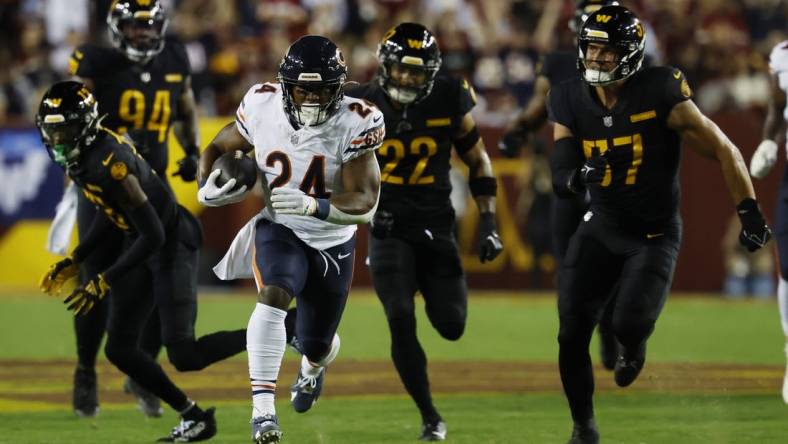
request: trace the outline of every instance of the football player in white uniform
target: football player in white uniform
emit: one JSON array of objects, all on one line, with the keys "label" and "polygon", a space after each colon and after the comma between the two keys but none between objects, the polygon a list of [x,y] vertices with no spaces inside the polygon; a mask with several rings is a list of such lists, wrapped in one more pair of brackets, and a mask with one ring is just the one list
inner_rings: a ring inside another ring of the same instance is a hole
[{"label": "football player in white uniform", "polygon": [[374,152],[385,137],[383,114],[371,104],[342,95],[348,70],[341,52],[328,38],[306,35],[293,43],[279,66],[278,83],[255,84],[246,94],[238,109],[235,122],[224,127],[205,150],[200,161],[200,173],[204,181],[198,193],[199,202],[208,206],[226,205],[243,199],[247,191],[243,185],[235,191],[235,178],[220,187],[215,184],[220,170],[210,171],[214,160],[224,153],[236,150],[255,151],[255,159],[262,173],[266,207],[240,231],[227,255],[215,270],[223,278],[254,277],[259,290],[257,303],[248,324],[247,343],[253,404],[252,437],[256,443],[278,442],[282,434],[274,407],[274,392],[286,343],[285,316],[292,299],[298,298],[298,311],[295,332],[303,356],[298,379],[291,389],[291,399],[296,412],[308,411],[320,394],[327,366],[337,355],[340,343],[336,332],[352,280],[356,224],[369,222],[377,207],[380,185],[380,174]]},{"label": "football player in white uniform", "polygon": [[[777,160],[779,148],[776,140],[785,135],[786,121],[788,121],[788,108],[786,108],[786,96],[788,92],[788,39],[774,46],[769,59],[771,92],[767,114],[763,129],[763,140],[759,145],[751,159],[750,168],[751,175],[756,178],[764,178],[769,172]],[[778,300],[782,326],[786,341],[785,353],[788,360],[788,169],[785,169],[780,187],[774,220],[775,234],[779,256],[780,276],[778,286]],[[788,404],[788,365],[783,384],[782,393],[784,401]]]}]

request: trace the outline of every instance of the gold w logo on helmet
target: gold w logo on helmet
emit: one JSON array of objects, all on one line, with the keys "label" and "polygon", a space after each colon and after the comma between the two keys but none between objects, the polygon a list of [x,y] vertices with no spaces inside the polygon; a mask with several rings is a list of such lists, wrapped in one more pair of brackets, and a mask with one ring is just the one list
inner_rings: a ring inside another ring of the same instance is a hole
[{"label": "gold w logo on helmet", "polygon": [[142,6],[146,7],[150,5],[151,1],[152,0],[136,0],[137,3],[141,6]]},{"label": "gold w logo on helmet", "polygon": [[44,100],[44,103],[51,107],[56,108],[60,106],[62,102],[62,98],[48,98]]},{"label": "gold w logo on helmet", "polygon": [[612,17],[608,15],[600,14],[595,16],[596,20],[596,22],[606,23],[611,20]]},{"label": "gold w logo on helmet", "polygon": [[421,49],[423,45],[423,41],[421,40],[411,39],[407,39],[409,47],[415,49]]}]

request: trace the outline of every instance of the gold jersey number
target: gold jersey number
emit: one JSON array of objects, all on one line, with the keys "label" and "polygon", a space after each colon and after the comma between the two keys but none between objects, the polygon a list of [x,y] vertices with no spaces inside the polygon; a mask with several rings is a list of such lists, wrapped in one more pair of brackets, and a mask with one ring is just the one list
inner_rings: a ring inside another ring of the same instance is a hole
[{"label": "gold jersey number", "polygon": [[[616,149],[630,147],[631,145],[632,153],[632,161],[627,170],[625,185],[634,185],[636,182],[638,170],[642,163],[643,149],[642,137],[639,133],[635,135],[618,137],[612,139],[612,147]],[[583,140],[583,150],[586,158],[590,158],[597,151],[600,155],[606,152],[609,148],[608,140],[603,139],[599,140]],[[612,181],[612,171],[609,163],[606,168],[605,175],[600,185],[603,187],[609,187]]]},{"label": "gold jersey number", "polygon": [[[423,185],[435,183],[434,175],[424,175],[424,172],[431,157],[437,154],[437,144],[434,138],[428,136],[416,137],[411,141],[407,151],[405,145],[401,140],[393,138],[384,140],[379,152],[380,156],[389,159],[384,166],[381,172],[381,178],[383,182],[394,184]],[[393,173],[400,161],[409,154],[413,156],[418,156],[418,160],[416,164],[408,177],[394,175]]]},{"label": "gold jersey number", "polygon": [[101,197],[85,188],[83,189],[83,193],[89,201],[101,208],[104,212],[107,218],[119,228],[123,230],[129,230],[130,227],[123,216],[115,211],[105,203]]},{"label": "gold jersey number", "polygon": [[[146,124],[145,121],[146,109],[145,96],[142,91],[132,89],[128,89],[121,94],[119,108],[119,118],[128,123],[132,128],[158,132],[158,142],[162,143],[166,141],[171,116],[170,97],[170,90],[157,90],[154,97],[153,107]],[[123,133],[127,132],[128,127],[118,127],[119,132]]]}]

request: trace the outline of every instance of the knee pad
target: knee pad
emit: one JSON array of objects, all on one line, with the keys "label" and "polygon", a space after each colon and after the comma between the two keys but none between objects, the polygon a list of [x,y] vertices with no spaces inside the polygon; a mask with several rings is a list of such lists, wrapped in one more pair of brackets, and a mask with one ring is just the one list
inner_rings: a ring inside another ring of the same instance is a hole
[{"label": "knee pad", "polygon": [[180,372],[201,370],[206,366],[196,347],[196,341],[192,340],[188,340],[186,341],[181,341],[167,346],[168,359],[173,366]]},{"label": "knee pad", "polygon": [[330,349],[330,344],[320,341],[310,340],[306,340],[301,342],[302,352],[307,358],[310,362],[318,362],[323,359]]}]

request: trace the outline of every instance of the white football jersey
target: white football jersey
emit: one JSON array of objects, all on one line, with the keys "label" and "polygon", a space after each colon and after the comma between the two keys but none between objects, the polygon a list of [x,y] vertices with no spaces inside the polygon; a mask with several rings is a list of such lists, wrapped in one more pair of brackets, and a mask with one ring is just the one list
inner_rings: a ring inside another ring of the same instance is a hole
[{"label": "white football jersey", "polygon": [[356,225],[339,225],[313,217],[277,214],[270,204],[270,190],[277,187],[300,189],[313,197],[326,198],[333,194],[342,192],[341,169],[342,164],[379,147],[385,137],[384,116],[375,106],[358,99],[346,97],[342,100],[339,110],[321,125],[303,127],[297,130],[293,128],[284,109],[281,86],[275,82],[253,85],[246,94],[237,111],[236,118],[236,128],[247,141],[254,146],[257,165],[263,173],[263,186],[267,204],[261,213],[262,217],[288,227],[303,241],[312,248],[322,250],[348,241],[356,231]]},{"label": "white football jersey", "polygon": [[[778,78],[780,88],[788,95],[788,40],[785,40],[775,46],[771,52],[769,61],[769,65],[772,72],[776,74]],[[783,115],[786,121],[788,121],[788,105],[783,111]]]}]

